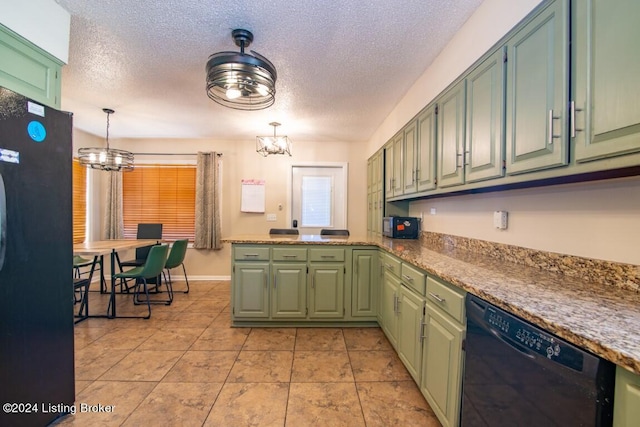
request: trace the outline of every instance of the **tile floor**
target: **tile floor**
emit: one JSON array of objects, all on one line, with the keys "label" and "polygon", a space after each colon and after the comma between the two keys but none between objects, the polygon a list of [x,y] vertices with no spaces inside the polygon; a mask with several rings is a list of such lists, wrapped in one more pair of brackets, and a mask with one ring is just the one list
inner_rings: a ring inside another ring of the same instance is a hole
[{"label": "tile floor", "polygon": [[[384,335],[379,328],[231,328],[230,324],[229,281],[192,282],[190,294],[176,293],[172,306],[153,305],[151,319],[88,319],[75,326],[76,404],[113,405],[113,412],[76,413],[60,419],[55,425],[106,426],[180,425],[185,426],[441,426]],[[130,296],[118,295],[118,313],[131,314],[143,308],[133,306]],[[106,308],[106,296],[91,292],[90,308],[92,315]],[[175,283],[176,290],[183,288],[184,283]]]}]

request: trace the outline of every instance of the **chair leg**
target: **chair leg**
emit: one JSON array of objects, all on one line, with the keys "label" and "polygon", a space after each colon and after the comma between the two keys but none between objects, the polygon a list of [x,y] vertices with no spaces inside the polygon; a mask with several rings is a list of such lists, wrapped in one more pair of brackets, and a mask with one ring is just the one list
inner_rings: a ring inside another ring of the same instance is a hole
[{"label": "chair leg", "polygon": [[181,265],[182,266],[185,279],[187,288],[185,292],[184,290],[183,293],[189,293],[189,284],[186,271],[184,264],[183,262]]},{"label": "chair leg", "polygon": [[[149,295],[147,283],[144,277],[136,280],[136,284],[134,288],[133,297],[134,301],[134,305],[140,305],[146,302],[148,309],[148,315],[144,319],[149,319],[151,315],[151,308]],[[146,301],[141,301],[139,297],[140,291],[140,286],[143,285],[144,290],[146,298]]]}]

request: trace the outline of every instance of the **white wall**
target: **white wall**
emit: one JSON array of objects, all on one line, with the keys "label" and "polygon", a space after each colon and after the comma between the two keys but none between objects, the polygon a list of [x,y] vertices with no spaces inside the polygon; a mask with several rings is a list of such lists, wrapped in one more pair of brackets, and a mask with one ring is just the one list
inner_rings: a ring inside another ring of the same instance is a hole
[{"label": "white wall", "polygon": [[68,63],[70,29],[70,14],[53,0],[0,0],[0,23],[41,48],[64,63]]}]

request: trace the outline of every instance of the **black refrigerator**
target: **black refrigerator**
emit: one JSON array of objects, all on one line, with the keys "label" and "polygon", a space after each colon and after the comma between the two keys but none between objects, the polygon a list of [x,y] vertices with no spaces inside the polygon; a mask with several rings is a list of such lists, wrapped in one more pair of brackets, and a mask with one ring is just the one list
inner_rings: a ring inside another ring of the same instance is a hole
[{"label": "black refrigerator", "polygon": [[73,247],[72,238],[72,114],[44,106],[0,86],[0,402],[3,406],[0,416],[0,426],[44,426],[72,408],[75,396],[74,373],[73,277],[72,268]]}]

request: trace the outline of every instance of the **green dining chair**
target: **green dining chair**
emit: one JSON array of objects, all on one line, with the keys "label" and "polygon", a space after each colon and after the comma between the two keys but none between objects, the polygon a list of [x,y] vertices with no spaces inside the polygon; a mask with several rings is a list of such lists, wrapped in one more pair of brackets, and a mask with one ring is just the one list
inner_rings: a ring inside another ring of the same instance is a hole
[{"label": "green dining chair", "polygon": [[168,280],[164,280],[169,283],[172,283],[171,273],[171,269],[182,266],[183,271],[186,283],[186,289],[184,293],[189,293],[189,284],[186,271],[184,264],[184,260],[186,253],[188,242],[187,238],[182,240],[176,240],[173,244],[169,253],[165,266],[166,271]]},{"label": "green dining chair", "polygon": [[[123,280],[134,279],[135,283],[133,293],[134,304],[138,305],[146,303],[148,308],[148,314],[145,318],[150,318],[151,314],[151,304],[162,303],[160,304],[170,305],[173,299],[173,292],[170,281],[166,283],[168,296],[168,300],[151,300],[149,295],[148,280],[158,278],[162,273],[166,263],[169,247],[165,244],[151,247],[145,263],[141,266],[135,267],[131,269],[114,275],[114,278]],[[140,300],[141,287],[142,285],[146,300]]]}]

